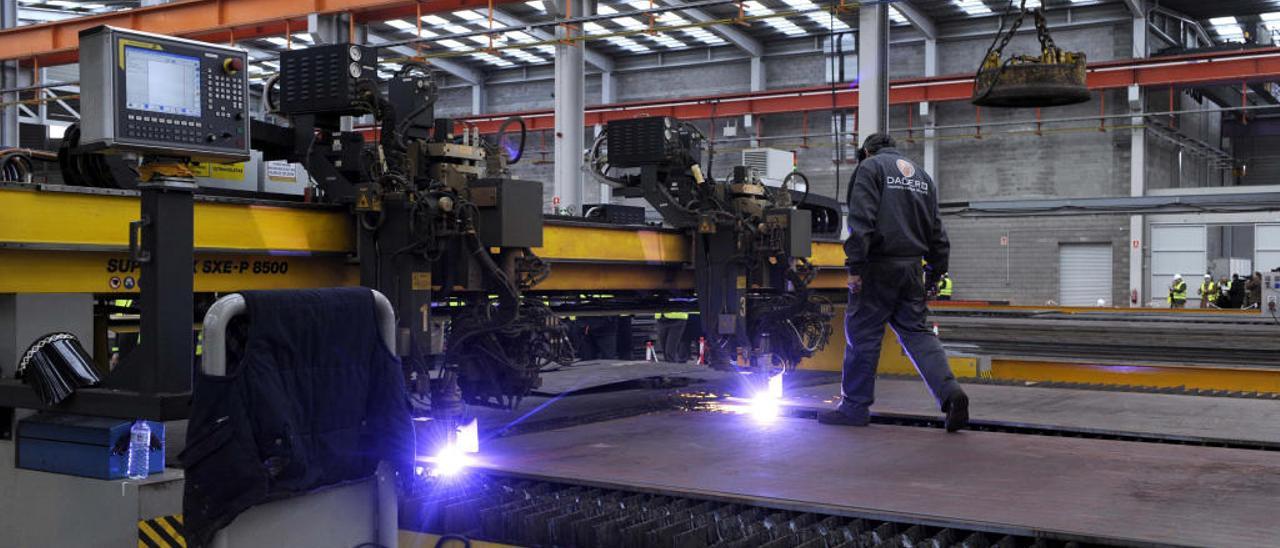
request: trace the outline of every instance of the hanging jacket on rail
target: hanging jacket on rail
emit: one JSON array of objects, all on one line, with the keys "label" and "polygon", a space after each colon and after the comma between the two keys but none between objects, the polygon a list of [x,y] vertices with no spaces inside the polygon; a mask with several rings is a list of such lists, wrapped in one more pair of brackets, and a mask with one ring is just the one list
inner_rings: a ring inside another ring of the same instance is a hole
[{"label": "hanging jacket on rail", "polygon": [[403,472],[411,469],[414,447],[412,424],[400,363],[379,337],[373,295],[366,287],[310,290],[243,292],[247,305],[247,337],[242,352],[228,352],[226,377],[196,373],[187,445],[180,458],[186,472],[183,505],[186,539],[191,546],[207,545],[215,533],[246,509],[263,502],[295,496],[324,487],[362,480],[372,475],[379,461],[388,460]]}]

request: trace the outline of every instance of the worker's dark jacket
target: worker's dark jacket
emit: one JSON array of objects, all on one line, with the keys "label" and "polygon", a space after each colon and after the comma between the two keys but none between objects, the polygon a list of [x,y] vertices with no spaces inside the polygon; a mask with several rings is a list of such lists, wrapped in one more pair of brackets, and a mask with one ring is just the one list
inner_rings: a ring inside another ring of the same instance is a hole
[{"label": "worker's dark jacket", "polygon": [[893,148],[884,148],[858,165],[851,183],[848,195],[850,234],[844,245],[850,274],[861,274],[868,262],[878,259],[925,258],[932,274],[938,277],[948,270],[950,244],[939,214],[937,186],[926,172]]},{"label": "worker's dark jacket", "polygon": [[363,287],[319,290],[245,292],[248,309],[247,338],[241,352],[228,352],[227,377],[196,374],[187,446],[179,457],[186,471],[183,507],[186,539],[192,547],[208,544],[215,532],[251,506],[275,499],[286,498],[324,487],[370,477],[380,460],[411,467],[414,450],[412,423],[400,363],[379,337],[372,293]]}]

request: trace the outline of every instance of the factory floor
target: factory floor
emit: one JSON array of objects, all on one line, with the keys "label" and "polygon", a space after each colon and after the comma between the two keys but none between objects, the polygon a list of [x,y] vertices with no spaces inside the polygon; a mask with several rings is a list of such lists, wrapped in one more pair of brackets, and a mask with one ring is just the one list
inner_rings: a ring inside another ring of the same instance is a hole
[{"label": "factory floor", "polygon": [[1280,461],[1273,452],[1280,447],[1280,400],[968,384],[976,430],[949,435],[936,427],[941,413],[919,380],[887,378],[878,382],[875,424],[865,428],[824,426],[811,418],[839,394],[838,379],[831,374],[794,374],[780,416],[772,420],[722,411],[730,405],[687,405],[691,402],[730,402],[746,392],[739,376],[681,364],[603,362],[581,365],[548,374],[543,394],[528,398],[515,412],[481,411],[481,427],[486,433],[477,472],[502,489],[472,486],[467,499],[467,515],[484,516],[487,503],[512,516],[499,521],[419,519],[433,503],[419,500],[402,507],[411,529],[448,528],[515,544],[581,544],[584,539],[630,539],[634,545],[709,546],[749,545],[767,540],[771,546],[804,546],[824,535],[830,545],[831,526],[783,535],[746,528],[735,545],[721,532],[707,537],[698,518],[666,524],[637,538],[635,517],[607,514],[630,527],[602,528],[605,517],[578,506],[557,511],[550,502],[529,506],[527,516],[508,498],[513,491],[527,490],[520,500],[564,500],[560,490],[603,498],[648,496],[646,504],[724,504],[738,512],[754,507],[793,524],[835,523],[854,544],[888,545],[940,539],[983,538],[992,544],[1004,534],[1011,547],[1043,541],[1132,545],[1256,546],[1273,544],[1280,531],[1269,510],[1280,504]]}]

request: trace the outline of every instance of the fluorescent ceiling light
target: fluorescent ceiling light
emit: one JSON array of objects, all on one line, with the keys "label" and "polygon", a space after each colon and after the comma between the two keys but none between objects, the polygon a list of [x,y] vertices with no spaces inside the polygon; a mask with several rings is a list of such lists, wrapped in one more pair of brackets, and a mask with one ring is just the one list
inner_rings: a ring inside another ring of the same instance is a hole
[{"label": "fluorescent ceiling light", "polygon": [[408,30],[416,28],[415,25],[403,20],[397,19],[385,21],[385,25],[386,24],[396,29],[401,30]]},{"label": "fluorescent ceiling light", "polygon": [[907,24],[910,22],[900,12],[896,7],[892,7],[889,11],[889,17],[892,22],[898,24]]},{"label": "fluorescent ceiling light", "polygon": [[433,38],[439,36],[439,33],[425,29],[423,29],[417,33],[419,36],[425,38]]},{"label": "fluorescent ceiling light", "polygon": [[597,23],[593,22],[586,22],[583,27],[586,32],[591,33],[603,33],[607,31],[607,29],[601,25]]},{"label": "fluorescent ceiling light", "polygon": [[629,38],[623,37],[610,37],[605,39],[606,41],[626,50],[637,53],[642,52],[648,52],[652,50],[648,47],[643,45]]},{"label": "fluorescent ceiling light", "polygon": [[66,0],[48,0],[44,3],[51,5],[63,8],[76,8],[81,7],[79,3]]},{"label": "fluorescent ceiling light", "polygon": [[555,46],[545,44],[533,46],[533,49],[540,52],[548,54],[554,54],[555,50]]},{"label": "fluorescent ceiling light", "polygon": [[753,15],[765,15],[774,14],[773,10],[766,7],[756,0],[749,0],[743,4],[748,14]]},{"label": "fluorescent ceiling light", "polygon": [[698,41],[708,45],[715,45],[726,44],[727,42],[721,37],[701,28],[694,28],[690,29],[682,29],[683,33]]},{"label": "fluorescent ceiling light", "polygon": [[472,21],[485,19],[487,17],[473,10],[461,10],[452,13],[452,14],[461,18],[466,21]]},{"label": "fluorescent ceiling light", "polygon": [[90,3],[80,4],[80,8],[87,10],[98,10],[106,8],[106,4]]},{"label": "fluorescent ceiling light", "polygon": [[[849,30],[849,26],[837,17],[832,17],[831,13],[824,13],[812,12],[804,15],[811,21],[827,29],[840,31]],[[890,14],[895,13],[891,9]],[[904,19],[902,22],[906,22]]]},{"label": "fluorescent ceiling light", "polygon": [[511,31],[503,34],[504,37],[519,43],[528,43],[537,41],[534,37],[522,31]]},{"label": "fluorescent ceiling light", "polygon": [[532,8],[536,9],[536,10],[545,12],[545,6],[541,0],[534,0],[525,2],[525,4]]},{"label": "fluorescent ceiling light", "polygon": [[602,4],[597,7],[597,14],[604,15],[616,14],[618,11],[612,7],[607,5]]},{"label": "fluorescent ceiling light", "polygon": [[628,30],[633,30],[644,29],[646,25],[631,17],[621,17],[610,20]]},{"label": "fluorescent ceiling light", "polygon": [[773,17],[762,20],[765,24],[789,36],[796,36],[806,34],[804,30],[786,18],[780,17]]},{"label": "fluorescent ceiling light", "polygon": [[474,53],[470,57],[501,67],[510,67],[515,65],[512,62],[487,53]]},{"label": "fluorescent ceiling light", "polygon": [[489,42],[489,37],[477,35],[468,37],[466,39],[483,46],[488,46]]},{"label": "fluorescent ceiling light", "polygon": [[314,43],[314,39],[309,34],[305,33],[297,33],[293,35],[293,40],[301,41],[309,44]]},{"label": "fluorescent ceiling light", "polygon": [[817,8],[816,4],[815,4],[810,0],[784,0],[784,3],[793,8],[799,10]]},{"label": "fluorescent ceiling light", "polygon": [[1225,17],[1219,17],[1211,18],[1210,23],[1215,31],[1223,41],[1243,41],[1244,37],[1243,29],[1239,26],[1236,17],[1227,16]]},{"label": "fluorescent ceiling light", "polygon": [[972,16],[979,15],[985,15],[993,12],[984,4],[982,0],[953,0],[957,7],[958,7],[968,15]]},{"label": "fluorescent ceiling light", "polygon": [[282,47],[289,47],[289,41],[282,37],[276,37],[274,36],[265,38],[265,41],[277,46]]},{"label": "fluorescent ceiling light", "polygon": [[436,15],[428,15],[421,18],[423,22],[433,25],[445,25],[450,23],[448,20]]},{"label": "fluorescent ceiling light", "polygon": [[463,51],[471,49],[463,43],[453,39],[447,39],[437,42],[441,45],[452,50],[457,51]]},{"label": "fluorescent ceiling light", "polygon": [[463,26],[454,24],[448,24],[441,27],[446,31],[452,34],[464,34],[468,33],[473,32],[473,30]]}]

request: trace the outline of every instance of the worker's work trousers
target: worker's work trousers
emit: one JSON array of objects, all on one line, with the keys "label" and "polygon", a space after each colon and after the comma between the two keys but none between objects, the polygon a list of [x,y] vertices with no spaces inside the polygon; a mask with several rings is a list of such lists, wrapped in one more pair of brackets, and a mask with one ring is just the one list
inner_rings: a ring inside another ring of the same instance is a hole
[{"label": "worker's work trousers", "polygon": [[952,394],[960,389],[950,368],[945,351],[940,342],[927,325],[926,293],[919,259],[877,262],[869,263],[863,274],[861,291],[856,294],[850,292],[845,320],[846,346],[843,364],[842,399],[839,409],[854,418],[868,418],[870,407],[874,401],[874,384],[886,322],[893,329],[903,347],[940,406]]},{"label": "worker's work trousers", "polygon": [[1210,304],[1215,297],[1211,295],[1207,295],[1200,299],[1199,308],[1206,309],[1210,307]]},{"label": "worker's work trousers", "polygon": [[689,359],[689,346],[684,336],[688,321],[684,319],[666,318],[658,318],[657,323],[657,332],[658,344],[663,362],[682,363]]},{"label": "worker's work trousers", "polygon": [[1171,308],[1177,309],[1181,309],[1186,307],[1186,300],[1175,300],[1171,302]]}]

